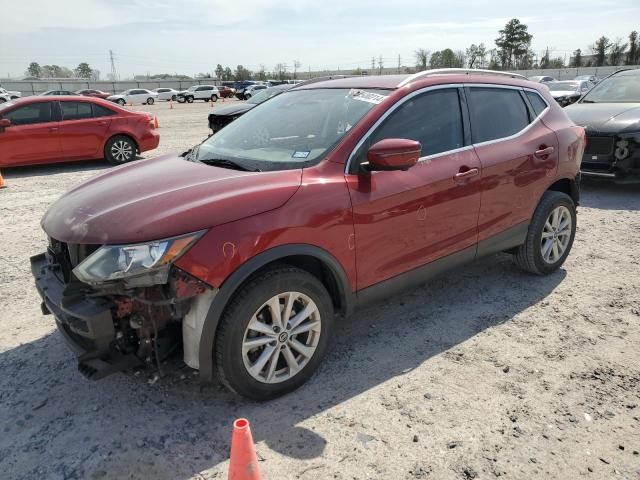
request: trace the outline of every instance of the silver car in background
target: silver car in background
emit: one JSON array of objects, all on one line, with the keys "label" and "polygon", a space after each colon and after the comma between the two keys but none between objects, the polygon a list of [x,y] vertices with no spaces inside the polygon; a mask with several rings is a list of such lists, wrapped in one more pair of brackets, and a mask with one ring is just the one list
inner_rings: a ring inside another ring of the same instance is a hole
[{"label": "silver car in background", "polygon": [[574,80],[569,80],[567,81],[560,81],[550,82],[545,84],[549,89],[551,94],[558,103],[563,107],[574,103],[584,94],[589,91],[592,87],[591,83],[586,80],[582,80],[578,81]]}]

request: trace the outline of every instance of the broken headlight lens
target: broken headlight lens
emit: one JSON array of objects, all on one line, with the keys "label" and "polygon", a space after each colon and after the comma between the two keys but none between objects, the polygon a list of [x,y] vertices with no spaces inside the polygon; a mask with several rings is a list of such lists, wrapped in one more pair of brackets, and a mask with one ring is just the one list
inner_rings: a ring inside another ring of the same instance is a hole
[{"label": "broken headlight lens", "polygon": [[101,247],[75,267],[73,272],[80,281],[91,284],[106,282],[151,274],[174,262],[192,246],[205,232],[204,231],[141,244],[121,245],[106,245]]}]

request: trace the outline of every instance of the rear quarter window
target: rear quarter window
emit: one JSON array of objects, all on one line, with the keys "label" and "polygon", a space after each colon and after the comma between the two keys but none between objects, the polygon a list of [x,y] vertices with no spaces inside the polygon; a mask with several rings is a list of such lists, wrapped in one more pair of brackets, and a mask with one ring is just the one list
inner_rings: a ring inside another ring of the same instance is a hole
[{"label": "rear quarter window", "polygon": [[526,128],[529,123],[529,117],[526,105],[518,89],[474,87],[469,87],[469,108],[473,143],[478,143],[506,138],[517,133]]},{"label": "rear quarter window", "polygon": [[528,99],[531,104],[537,118],[547,107],[546,102],[541,98],[539,94],[534,92],[525,90],[525,93]]}]

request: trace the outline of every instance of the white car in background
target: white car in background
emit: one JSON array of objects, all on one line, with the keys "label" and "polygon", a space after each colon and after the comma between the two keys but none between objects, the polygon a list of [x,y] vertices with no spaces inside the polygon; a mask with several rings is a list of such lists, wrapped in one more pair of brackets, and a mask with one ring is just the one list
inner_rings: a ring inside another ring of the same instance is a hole
[{"label": "white car in background", "polygon": [[0,87],[0,103],[2,103],[19,98],[21,97],[21,93],[17,91],[8,91],[5,89]]},{"label": "white car in background", "polygon": [[251,85],[245,88],[243,95],[244,100],[247,100],[260,91],[269,88],[267,87],[269,86],[265,85],[255,84],[257,85]]},{"label": "white car in background", "polygon": [[151,90],[151,91],[158,94],[157,100],[162,101],[169,101],[171,100],[176,101],[177,99],[178,91],[172,88],[161,87]]},{"label": "white car in background", "polygon": [[181,103],[193,103],[194,100],[200,100],[216,102],[220,97],[221,95],[217,87],[212,85],[195,85],[184,91],[179,92],[177,96],[177,101]]},{"label": "white car in background", "polygon": [[143,89],[129,89],[119,94],[108,96],[107,100],[120,104],[121,106],[127,104],[133,105],[134,104],[143,104],[152,105],[158,98],[158,94],[149,90]]}]

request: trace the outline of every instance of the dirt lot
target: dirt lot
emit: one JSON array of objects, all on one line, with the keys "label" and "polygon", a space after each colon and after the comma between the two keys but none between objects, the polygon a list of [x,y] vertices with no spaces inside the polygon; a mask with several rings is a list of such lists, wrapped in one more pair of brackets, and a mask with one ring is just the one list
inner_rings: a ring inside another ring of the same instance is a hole
[{"label": "dirt lot", "polygon": [[[2,479],[127,478],[182,479],[226,478],[231,422],[240,415],[250,418],[264,479],[484,479],[498,477],[517,479],[640,479],[640,188],[584,183],[576,243],[564,269],[543,279],[518,272],[506,254],[489,257],[416,290],[357,313],[340,327],[332,352],[314,378],[297,392],[263,405],[233,396],[216,385],[200,385],[193,372],[176,359],[165,364],[168,376],[154,382],[152,371],[115,375],[96,383],[84,379],[55,329],[52,317],[42,315],[29,270],[29,256],[42,252],[46,243],[38,222],[49,204],[70,187],[107,167],[101,162],[2,171],[10,187],[0,191],[0,466]],[[160,148],[149,156],[188,148],[206,136],[207,104],[177,105],[172,111],[165,103],[144,109],[159,115],[162,138]]]}]

